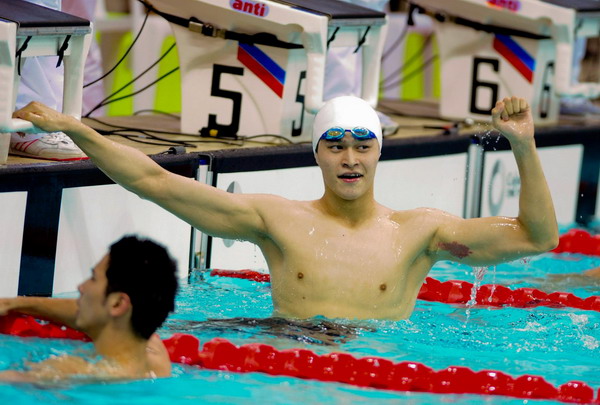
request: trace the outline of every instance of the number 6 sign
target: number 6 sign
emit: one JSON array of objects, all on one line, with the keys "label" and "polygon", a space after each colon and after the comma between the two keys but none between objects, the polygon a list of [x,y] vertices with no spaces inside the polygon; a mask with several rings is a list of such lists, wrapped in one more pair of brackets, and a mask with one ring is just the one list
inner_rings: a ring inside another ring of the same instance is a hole
[{"label": "number 6 sign", "polygon": [[442,97],[440,105],[440,116],[451,119],[461,119],[470,118],[475,120],[486,121],[490,119],[490,113],[496,102],[502,98],[517,95],[524,97],[530,102],[535,123],[556,123],[558,119],[559,98],[554,86],[555,47],[552,39],[535,39],[477,31],[467,27],[447,23],[436,26],[436,33],[440,45]]}]

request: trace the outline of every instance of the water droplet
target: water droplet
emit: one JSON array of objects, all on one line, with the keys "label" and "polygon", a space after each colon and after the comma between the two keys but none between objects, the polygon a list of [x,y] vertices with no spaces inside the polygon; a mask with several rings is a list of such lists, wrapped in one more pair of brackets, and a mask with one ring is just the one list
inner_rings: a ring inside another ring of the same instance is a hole
[{"label": "water droplet", "polygon": [[469,300],[466,304],[466,323],[468,323],[470,316],[471,309],[477,304],[476,295],[479,288],[484,277],[488,270],[488,267],[473,267],[473,273],[475,277],[475,281],[472,287]]},{"label": "water droplet", "polygon": [[493,278],[492,281],[492,287],[489,298],[488,297],[488,302],[492,302],[492,298],[496,289],[496,266],[491,266]]}]

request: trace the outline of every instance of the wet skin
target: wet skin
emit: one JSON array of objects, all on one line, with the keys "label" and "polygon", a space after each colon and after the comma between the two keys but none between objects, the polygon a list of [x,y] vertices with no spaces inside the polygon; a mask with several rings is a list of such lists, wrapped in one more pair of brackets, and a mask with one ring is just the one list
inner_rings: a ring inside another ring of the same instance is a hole
[{"label": "wet skin", "polygon": [[93,340],[95,353],[87,357],[68,355],[57,355],[37,363],[28,363],[26,371],[12,371],[0,372],[0,380],[18,382],[57,381],[77,377],[78,381],[121,380],[166,377],[171,376],[171,363],[165,347],[158,335],[154,334],[148,339],[141,338],[132,331],[127,313],[129,304],[123,304],[123,293],[115,292],[106,295],[107,282],[106,273],[109,263],[109,256],[105,255],[94,267],[89,278],[80,284],[78,288],[80,295],[78,299],[63,299],[32,297],[0,298],[0,316],[10,311],[20,312],[47,319],[74,327],[84,332]]},{"label": "wet skin", "polygon": [[[418,291],[435,259],[427,250],[439,223],[441,212],[425,209],[406,211],[394,211],[376,203],[373,197],[373,185],[379,154],[377,140],[356,140],[349,133],[340,141],[320,141],[316,158],[322,171],[325,187],[325,195],[321,200],[306,202],[291,201],[280,199],[271,202],[266,225],[271,234],[270,238],[258,241],[269,265],[276,314],[301,318],[317,316],[363,319],[402,319],[408,317],[413,309]],[[285,222],[276,220],[279,216],[288,218]],[[451,249],[446,249],[459,258]]]},{"label": "wet skin", "polygon": [[348,132],[340,142],[320,141],[316,156],[325,187],[324,195],[316,201],[292,201],[274,195],[234,194],[167,172],[141,152],[110,141],[75,119],[63,115],[38,103],[31,104],[14,114],[49,132],[64,131],[114,181],[142,197],[153,201],[206,234],[221,238],[246,240],[258,245],[266,258],[270,270],[275,314],[291,318],[307,318],[320,315],[332,318],[352,318],[403,319],[411,315],[419,289],[432,265],[438,260],[452,260],[475,266],[494,264],[546,251],[557,245],[558,234],[552,202],[535,147],[533,123],[529,106],[524,99],[513,97],[500,100],[492,111],[492,123],[510,142],[521,180],[518,218],[500,217],[464,219],[439,210],[421,208],[398,212],[381,205],[374,200],[373,185],[379,154],[377,139],[357,141]]}]

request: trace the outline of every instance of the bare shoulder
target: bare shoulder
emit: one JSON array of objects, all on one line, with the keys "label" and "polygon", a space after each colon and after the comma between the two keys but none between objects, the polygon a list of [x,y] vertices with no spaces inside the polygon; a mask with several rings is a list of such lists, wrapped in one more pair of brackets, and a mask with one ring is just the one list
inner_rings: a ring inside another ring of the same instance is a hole
[{"label": "bare shoulder", "polygon": [[26,369],[22,371],[12,370],[4,371],[0,372],[0,381],[21,382],[55,382],[71,378],[75,376],[88,376],[97,374],[96,366],[81,357],[68,355],[62,355],[58,356],[53,356],[43,361],[36,363],[26,363]]},{"label": "bare shoulder", "polygon": [[273,194],[239,194],[252,201],[258,206],[281,205],[287,204],[292,201],[281,196]]},{"label": "bare shoulder", "polygon": [[438,226],[451,221],[459,220],[461,218],[442,210],[434,208],[422,207],[408,210],[393,211],[392,219],[397,222],[417,222],[424,225]]},{"label": "bare shoulder", "polygon": [[254,205],[264,216],[275,215],[296,215],[304,211],[314,211],[314,206],[313,201],[306,201],[292,200],[281,196],[268,194],[256,194],[252,195],[248,195]]},{"label": "bare shoulder", "polygon": [[395,211],[391,219],[399,225],[403,229],[408,231],[413,239],[420,241],[425,248],[424,252],[429,252],[436,251],[437,241],[440,237],[440,234],[444,234],[456,228],[456,224],[464,219],[439,209],[431,208],[417,208],[404,211]]},{"label": "bare shoulder", "polygon": [[27,373],[36,380],[60,380],[75,375],[90,375],[97,374],[97,367],[82,357],[69,355],[61,355],[59,356],[53,356],[39,363],[28,363],[29,370]]},{"label": "bare shoulder", "polygon": [[157,377],[167,377],[171,376],[171,364],[168,352],[163,342],[157,334],[153,334],[148,341],[147,350],[147,358],[150,368]]}]

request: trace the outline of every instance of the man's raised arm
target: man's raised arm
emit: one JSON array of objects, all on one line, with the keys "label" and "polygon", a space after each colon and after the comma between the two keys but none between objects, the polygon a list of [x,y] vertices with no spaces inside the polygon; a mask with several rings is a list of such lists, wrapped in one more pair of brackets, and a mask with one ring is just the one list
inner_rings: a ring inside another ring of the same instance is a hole
[{"label": "man's raised arm", "polygon": [[30,121],[36,126],[48,132],[64,131],[92,160],[96,165],[114,181],[143,198],[153,201],[195,227],[211,235],[229,238],[236,238],[255,241],[263,231],[264,225],[261,217],[256,208],[256,202],[260,197],[229,193],[200,183],[194,180],[168,172],[143,153],[133,148],[111,141],[73,117],[65,115],[37,102],[32,102],[23,108],[14,112],[12,116]]},{"label": "man's raised arm", "polygon": [[558,244],[558,228],[553,204],[535,145],[533,121],[528,103],[523,98],[511,97],[498,102],[492,112],[492,123],[509,141],[517,164],[521,182],[518,218],[499,217],[479,218],[465,220],[460,218],[440,215],[440,226],[430,246],[430,252],[434,253],[437,260],[449,259],[472,265],[481,265],[494,264],[548,251]]}]

